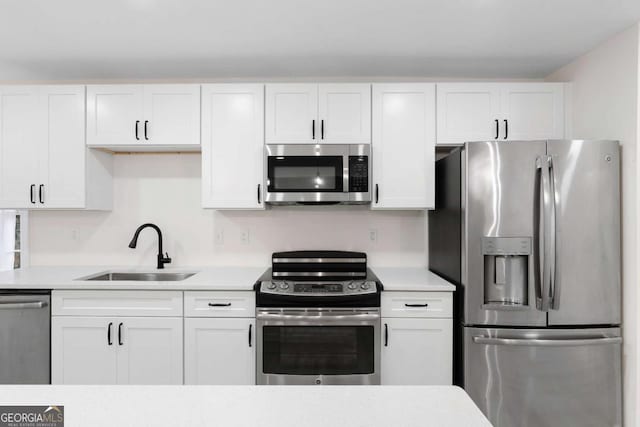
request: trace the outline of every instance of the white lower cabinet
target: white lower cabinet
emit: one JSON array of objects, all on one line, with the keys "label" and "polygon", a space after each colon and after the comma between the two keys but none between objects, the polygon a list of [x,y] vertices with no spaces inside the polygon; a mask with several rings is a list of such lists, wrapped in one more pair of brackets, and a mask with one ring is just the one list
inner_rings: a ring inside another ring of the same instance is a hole
[{"label": "white lower cabinet", "polygon": [[382,329],[381,380],[383,385],[450,385],[452,381],[452,319],[386,318],[382,318]]},{"label": "white lower cabinet", "polygon": [[251,318],[185,318],[185,384],[198,385],[255,385],[255,319]]},{"label": "white lower cabinet", "polygon": [[111,318],[77,316],[72,317],[54,316],[52,320],[52,384],[126,384],[149,385],[155,384],[174,385],[182,384],[183,359],[182,354],[182,344],[183,318],[173,318],[115,317]]},{"label": "white lower cabinet", "polygon": [[453,370],[453,339],[452,296],[450,292],[393,292],[383,292],[381,299],[381,384],[386,385],[451,385]]},{"label": "white lower cabinet", "polygon": [[182,293],[161,291],[52,291],[51,359],[53,384],[159,384],[174,385],[183,383],[183,336]]}]

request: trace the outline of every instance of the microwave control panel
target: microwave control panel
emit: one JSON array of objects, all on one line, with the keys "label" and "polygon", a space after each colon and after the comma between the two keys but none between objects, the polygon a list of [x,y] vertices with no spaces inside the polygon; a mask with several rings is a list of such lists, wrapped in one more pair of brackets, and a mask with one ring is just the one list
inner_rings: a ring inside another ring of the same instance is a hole
[{"label": "microwave control panel", "polygon": [[349,192],[361,192],[365,193],[369,191],[369,179],[368,160],[368,156],[349,156]]}]

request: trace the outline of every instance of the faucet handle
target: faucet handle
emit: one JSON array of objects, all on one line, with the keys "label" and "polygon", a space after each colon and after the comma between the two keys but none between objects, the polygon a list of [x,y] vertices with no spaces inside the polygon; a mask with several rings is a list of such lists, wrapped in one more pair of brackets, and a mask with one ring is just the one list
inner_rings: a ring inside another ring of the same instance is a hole
[{"label": "faucet handle", "polygon": [[166,263],[171,263],[172,261],[173,260],[169,257],[168,252],[165,252],[165,256],[163,260]]}]

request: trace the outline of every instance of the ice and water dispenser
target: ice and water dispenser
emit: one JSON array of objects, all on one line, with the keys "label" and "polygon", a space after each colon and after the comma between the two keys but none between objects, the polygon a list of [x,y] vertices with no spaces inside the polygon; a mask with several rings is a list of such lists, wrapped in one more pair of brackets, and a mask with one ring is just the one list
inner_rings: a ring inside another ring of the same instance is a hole
[{"label": "ice and water dispenser", "polygon": [[513,307],[528,306],[529,258],[531,254],[531,237],[484,237],[482,243],[482,250],[484,258],[484,304],[493,306],[498,305]]}]

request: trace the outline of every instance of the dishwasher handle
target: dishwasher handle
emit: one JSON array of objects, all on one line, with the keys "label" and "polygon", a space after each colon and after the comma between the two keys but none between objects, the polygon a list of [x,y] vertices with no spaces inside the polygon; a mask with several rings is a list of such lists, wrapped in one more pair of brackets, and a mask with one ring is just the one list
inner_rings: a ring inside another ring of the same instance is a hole
[{"label": "dishwasher handle", "polygon": [[45,301],[36,301],[14,302],[0,302],[0,310],[17,309],[41,309],[47,307],[48,303]]}]

